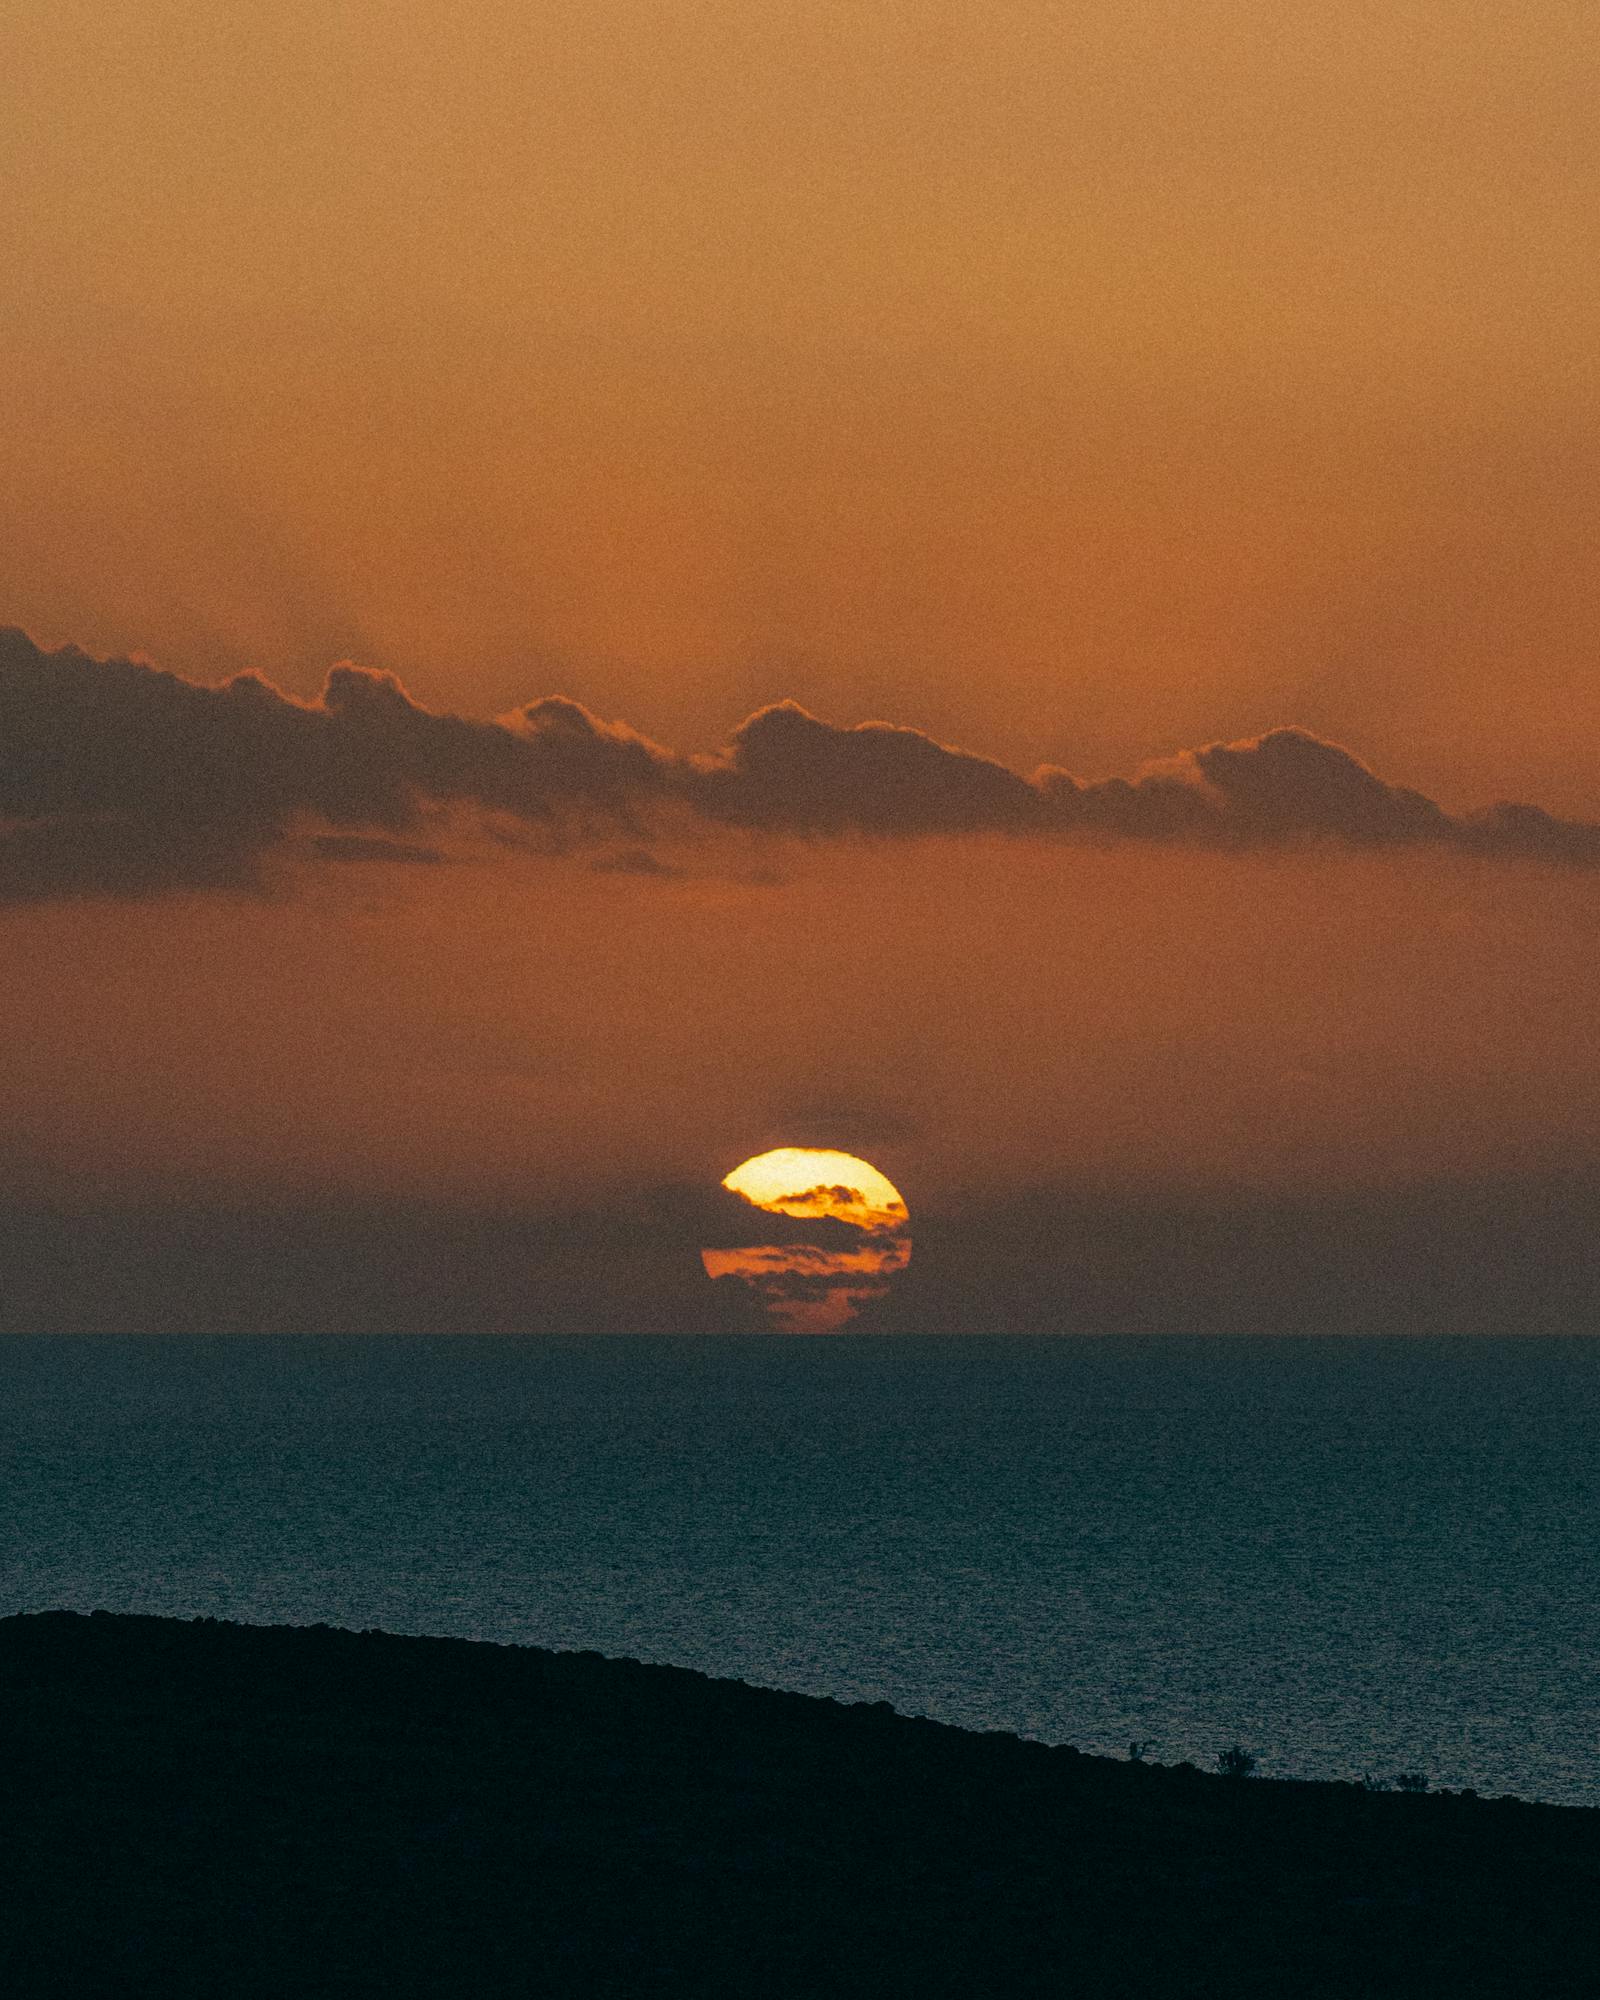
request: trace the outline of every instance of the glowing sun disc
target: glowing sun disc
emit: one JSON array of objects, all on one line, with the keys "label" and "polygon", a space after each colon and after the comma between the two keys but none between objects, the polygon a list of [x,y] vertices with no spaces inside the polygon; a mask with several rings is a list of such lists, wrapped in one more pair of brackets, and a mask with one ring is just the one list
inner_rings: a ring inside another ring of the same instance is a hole
[{"label": "glowing sun disc", "polygon": [[842,1330],[870,1303],[883,1298],[911,1255],[907,1207],[895,1186],[868,1161],[833,1149],[783,1147],[750,1158],[725,1177],[723,1186],[762,1212],[799,1222],[828,1223],[815,1243],[794,1239],[804,1232],[786,1232],[783,1242],[703,1249],[702,1262],[711,1280],[729,1285],[759,1310],[770,1327],[785,1333],[827,1333]]},{"label": "glowing sun disc", "polygon": [[904,1200],[890,1181],[870,1163],[847,1153],[829,1149],[782,1147],[751,1157],[725,1177],[722,1185],[766,1211],[799,1218],[831,1217],[870,1230],[904,1229],[909,1217]]}]

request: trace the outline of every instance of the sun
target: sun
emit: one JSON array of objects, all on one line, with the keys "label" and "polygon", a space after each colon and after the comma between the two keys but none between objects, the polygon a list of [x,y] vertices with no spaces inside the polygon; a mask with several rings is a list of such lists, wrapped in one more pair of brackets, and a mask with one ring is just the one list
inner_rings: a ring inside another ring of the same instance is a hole
[{"label": "sun", "polygon": [[890,1181],[870,1163],[848,1153],[826,1149],[782,1147],[751,1157],[725,1177],[722,1185],[766,1211],[798,1218],[830,1217],[870,1230],[901,1229],[909,1218],[904,1200]]},{"label": "sun", "polygon": [[749,1158],[724,1178],[722,1185],[754,1208],[794,1224],[819,1223],[816,1241],[804,1241],[805,1231],[785,1230],[781,1241],[702,1250],[702,1261],[710,1278],[742,1288],[772,1328],[785,1333],[831,1333],[847,1327],[868,1303],[882,1298],[910,1258],[909,1211],[897,1188],[877,1169],[857,1156],[831,1149],[783,1147]]}]

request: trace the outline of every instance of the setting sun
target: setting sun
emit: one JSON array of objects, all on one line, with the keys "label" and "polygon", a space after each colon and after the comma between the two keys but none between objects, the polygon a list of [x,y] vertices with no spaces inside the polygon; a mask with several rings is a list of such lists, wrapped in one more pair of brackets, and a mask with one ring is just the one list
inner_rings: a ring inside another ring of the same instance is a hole
[{"label": "setting sun", "polygon": [[806,1242],[786,1233],[782,1242],[703,1250],[702,1260],[709,1277],[741,1285],[758,1306],[766,1323],[781,1332],[836,1332],[855,1320],[865,1303],[884,1297],[894,1276],[910,1261],[908,1210],[894,1184],[868,1162],[837,1150],[785,1147],[752,1157],[724,1178],[722,1185],[758,1210],[796,1222],[817,1222],[819,1242]]},{"label": "setting sun", "polygon": [[797,1218],[828,1217],[872,1230],[901,1228],[908,1220],[907,1208],[897,1189],[882,1173],[861,1158],[836,1150],[783,1147],[752,1157],[724,1178],[723,1185],[761,1209]]}]

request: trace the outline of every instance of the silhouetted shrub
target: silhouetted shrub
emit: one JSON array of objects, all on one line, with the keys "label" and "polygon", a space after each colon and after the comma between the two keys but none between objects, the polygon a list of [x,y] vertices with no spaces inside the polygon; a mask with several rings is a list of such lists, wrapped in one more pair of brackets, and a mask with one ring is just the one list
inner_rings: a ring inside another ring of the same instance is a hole
[{"label": "silhouetted shrub", "polygon": [[1128,1750],[1129,1761],[1140,1762],[1157,1747],[1153,1740],[1134,1739],[1129,1741]]},{"label": "silhouetted shrub", "polygon": [[1398,1791],[1406,1793],[1422,1793],[1427,1791],[1429,1782],[1425,1773],[1415,1771],[1399,1772],[1394,1779],[1394,1788]]},{"label": "silhouetted shrub", "polygon": [[1218,1753],[1217,1766],[1219,1773],[1225,1777],[1237,1779],[1247,1779],[1255,1772],[1258,1759],[1237,1743]]}]

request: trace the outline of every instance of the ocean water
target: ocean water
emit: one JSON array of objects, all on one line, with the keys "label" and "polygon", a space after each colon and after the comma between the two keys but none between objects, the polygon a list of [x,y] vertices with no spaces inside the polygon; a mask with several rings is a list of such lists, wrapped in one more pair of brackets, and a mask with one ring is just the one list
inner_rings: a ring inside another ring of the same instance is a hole
[{"label": "ocean water", "polygon": [[1118,1753],[1138,1737],[1162,1760],[1204,1763],[1238,1740],[1276,1777],[1424,1771],[1434,1784],[1600,1805],[1600,1341],[1203,1339],[394,1339],[295,1338],[0,1340],[0,1613],[60,1606],[353,1626],[594,1649]]}]

